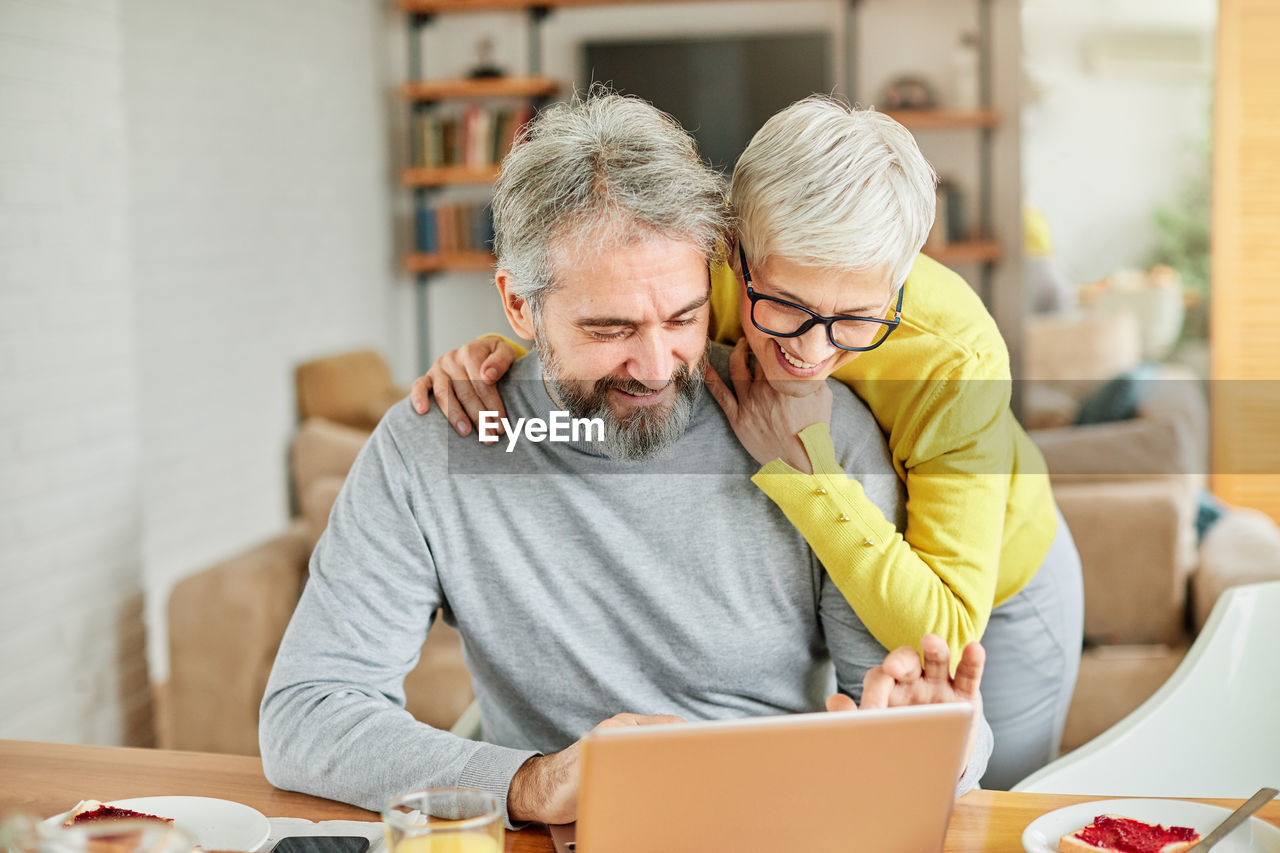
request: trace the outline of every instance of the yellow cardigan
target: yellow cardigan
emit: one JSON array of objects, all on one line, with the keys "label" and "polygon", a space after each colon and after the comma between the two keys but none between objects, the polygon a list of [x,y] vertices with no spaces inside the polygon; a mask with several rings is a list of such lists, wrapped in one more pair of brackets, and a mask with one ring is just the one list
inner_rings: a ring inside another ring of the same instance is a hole
[{"label": "yellow cardigan", "polygon": [[[827,425],[818,423],[799,433],[815,473],[805,475],[779,459],[767,463],[752,479],[802,534],[867,628],[885,647],[918,646],[922,635],[935,632],[947,641],[956,663],[962,646],[982,636],[993,608],[1018,593],[1036,573],[1055,535],[1058,521],[1043,458],[1009,409],[1011,386],[1007,348],[994,322],[975,293],[958,274],[920,254],[907,280],[901,324],[883,345],[858,357],[832,374],[864,400],[886,434],[894,465],[908,492],[905,539],[837,463]],[[713,269],[711,338],[728,343],[741,338],[740,283],[723,262]]]}]

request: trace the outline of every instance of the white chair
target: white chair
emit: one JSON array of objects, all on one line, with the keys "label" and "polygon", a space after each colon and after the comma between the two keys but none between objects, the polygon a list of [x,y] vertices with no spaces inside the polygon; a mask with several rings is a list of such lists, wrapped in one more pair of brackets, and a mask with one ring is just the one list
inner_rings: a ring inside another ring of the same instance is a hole
[{"label": "white chair", "polygon": [[1022,792],[1130,796],[1247,798],[1262,787],[1280,783],[1280,580],[1231,588],[1220,598],[1188,654],[1169,680],[1133,713],[1096,738],[1026,778],[1012,789]]}]

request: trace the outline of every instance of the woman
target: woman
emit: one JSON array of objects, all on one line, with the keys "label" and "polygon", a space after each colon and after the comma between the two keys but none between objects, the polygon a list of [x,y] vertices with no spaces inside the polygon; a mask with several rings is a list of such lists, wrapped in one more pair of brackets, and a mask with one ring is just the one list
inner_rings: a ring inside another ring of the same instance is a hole
[{"label": "woman", "polygon": [[[1008,352],[991,317],[962,278],[919,253],[934,219],[936,176],[905,128],[880,113],[853,110],[817,96],[797,103],[767,121],[735,166],[730,192],[739,234],[726,262],[713,269],[711,338],[738,344],[730,364],[735,394],[710,370],[707,382],[744,446],[763,467],[753,479],[803,535],[868,629],[888,648],[916,644],[925,633],[944,637],[955,660],[966,643],[981,639],[988,653],[981,693],[996,744],[983,785],[1006,789],[1055,756],[1079,664],[1083,617],[1079,556],[1052,498],[1042,458],[1011,414]],[[907,488],[907,526],[903,534],[867,499],[860,484],[836,465],[826,423],[819,421],[793,434],[776,413],[790,405],[821,412],[828,376],[847,384],[867,403],[887,437],[894,463]],[[484,338],[442,358],[414,387],[414,403],[421,412],[432,389],[462,433],[470,431],[461,412],[500,407],[493,385],[517,353],[503,338]]]}]

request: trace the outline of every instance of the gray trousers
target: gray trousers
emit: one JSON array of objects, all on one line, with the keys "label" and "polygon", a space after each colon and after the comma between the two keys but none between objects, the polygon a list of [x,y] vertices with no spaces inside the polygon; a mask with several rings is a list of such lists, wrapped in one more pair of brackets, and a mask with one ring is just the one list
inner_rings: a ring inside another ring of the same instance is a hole
[{"label": "gray trousers", "polygon": [[1059,529],[1044,561],[1029,585],[994,610],[982,639],[987,657],[981,688],[985,714],[995,737],[994,750],[981,783],[984,788],[1006,790],[1056,757],[1078,672],[1083,635],[1083,590],[1080,558],[1066,522],[1059,513]]}]

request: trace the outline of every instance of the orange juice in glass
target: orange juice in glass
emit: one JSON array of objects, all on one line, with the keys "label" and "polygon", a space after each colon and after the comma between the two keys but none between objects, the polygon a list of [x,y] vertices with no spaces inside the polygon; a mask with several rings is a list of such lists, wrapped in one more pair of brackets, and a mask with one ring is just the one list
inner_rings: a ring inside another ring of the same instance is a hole
[{"label": "orange juice in glass", "polygon": [[504,825],[499,803],[494,795],[478,790],[459,788],[441,788],[420,791],[396,797],[381,814],[387,841],[387,853],[502,853]]}]

